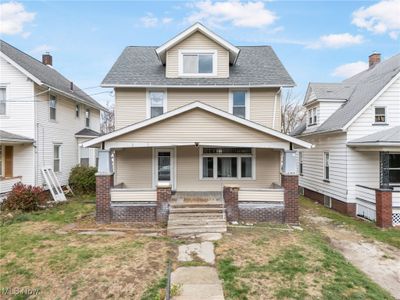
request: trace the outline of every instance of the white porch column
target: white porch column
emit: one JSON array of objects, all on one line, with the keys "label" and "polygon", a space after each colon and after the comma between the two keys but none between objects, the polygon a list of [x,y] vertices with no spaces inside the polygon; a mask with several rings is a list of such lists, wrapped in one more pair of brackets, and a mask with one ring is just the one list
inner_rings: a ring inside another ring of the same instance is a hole
[{"label": "white porch column", "polygon": [[109,175],[113,173],[111,157],[111,153],[110,150],[99,150],[98,157],[99,155],[98,174],[101,175]]}]

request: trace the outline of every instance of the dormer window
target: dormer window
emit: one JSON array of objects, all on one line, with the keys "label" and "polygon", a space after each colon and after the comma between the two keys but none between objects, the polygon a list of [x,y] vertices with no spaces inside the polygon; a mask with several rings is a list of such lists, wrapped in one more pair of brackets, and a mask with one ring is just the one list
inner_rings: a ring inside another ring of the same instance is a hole
[{"label": "dormer window", "polygon": [[375,107],[375,123],[378,124],[386,124],[386,108],[384,107]]},{"label": "dormer window", "polygon": [[314,125],[318,124],[317,123],[317,108],[315,107],[313,108],[308,110],[308,124],[309,126]]},{"label": "dormer window", "polygon": [[180,50],[180,59],[179,64],[180,76],[194,76],[198,77],[207,76],[216,76],[216,51],[212,50],[199,50],[195,51]]}]

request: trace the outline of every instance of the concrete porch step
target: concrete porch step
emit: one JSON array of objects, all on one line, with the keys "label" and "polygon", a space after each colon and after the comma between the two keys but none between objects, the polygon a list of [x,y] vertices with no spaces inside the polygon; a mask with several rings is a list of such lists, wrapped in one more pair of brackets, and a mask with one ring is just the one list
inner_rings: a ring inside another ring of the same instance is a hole
[{"label": "concrete porch step", "polygon": [[196,225],[200,226],[207,225],[226,225],[226,221],[222,219],[208,219],[202,218],[190,219],[178,218],[173,220],[169,220],[168,225],[169,226],[175,226],[192,225]]},{"label": "concrete porch step", "polygon": [[177,214],[179,213],[171,214],[169,216],[169,220],[182,219],[182,218],[189,219],[222,219],[223,217],[223,212],[213,213],[195,212],[196,213],[191,213]]},{"label": "concrete porch step", "polygon": [[170,207],[173,208],[199,208],[203,207],[210,208],[223,208],[225,203],[213,201],[215,202],[200,203],[192,202],[182,202],[184,203],[176,202],[170,202]]},{"label": "concrete porch step", "polygon": [[170,207],[170,214],[175,214],[180,213],[178,214],[195,213],[203,213],[201,212],[208,213],[221,213],[225,211],[225,208],[221,207],[181,207],[183,208],[177,207],[179,208]]},{"label": "concrete porch step", "polygon": [[184,235],[188,234],[188,235],[200,233],[223,233],[227,231],[227,227],[225,223],[224,225],[204,225],[198,226],[194,225],[174,226],[168,226],[167,230],[167,234],[172,236],[179,235]]}]

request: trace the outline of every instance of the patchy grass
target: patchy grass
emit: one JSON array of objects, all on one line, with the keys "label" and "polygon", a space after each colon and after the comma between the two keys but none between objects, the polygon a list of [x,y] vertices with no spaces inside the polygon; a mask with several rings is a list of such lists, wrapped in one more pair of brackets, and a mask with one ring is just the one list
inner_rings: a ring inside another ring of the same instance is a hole
[{"label": "patchy grass", "polygon": [[372,222],[366,221],[360,219],[347,216],[318,204],[315,203],[311,200],[305,197],[300,197],[300,204],[302,209],[310,210],[314,213],[332,220],[338,224],[344,224],[349,226],[353,229],[358,232],[365,237],[380,241],[391,245],[395,247],[400,248],[400,229],[398,228],[381,229]]},{"label": "patchy grass", "polygon": [[256,226],[247,228],[232,228],[231,235],[226,235],[222,240],[218,241],[216,249],[218,270],[220,277],[223,281],[225,294],[227,299],[364,299],[392,299],[391,296],[345,260],[343,256],[331,248],[321,235],[311,228],[304,228],[304,231],[289,231],[267,226]]},{"label": "patchy grass", "polygon": [[[75,199],[67,203],[59,205],[47,210],[32,213],[16,214],[0,225],[0,291],[9,288],[36,288],[40,290],[38,296],[30,296],[29,299],[88,299],[103,299],[107,298],[126,299],[156,299],[153,292],[149,292],[155,281],[158,285],[157,291],[166,285],[159,280],[164,276],[166,270],[168,257],[176,250],[176,245],[165,237],[151,237],[141,236],[130,233],[123,235],[81,235],[75,232],[59,233],[64,231],[64,227],[71,222],[79,222],[83,218],[93,218],[94,204],[88,203],[94,199],[85,197]],[[0,298],[7,298],[3,293]]]}]

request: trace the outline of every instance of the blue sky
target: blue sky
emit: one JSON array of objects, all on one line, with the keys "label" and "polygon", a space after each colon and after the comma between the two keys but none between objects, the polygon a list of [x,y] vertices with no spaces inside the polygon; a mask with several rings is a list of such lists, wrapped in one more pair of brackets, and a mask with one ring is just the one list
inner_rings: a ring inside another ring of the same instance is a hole
[{"label": "blue sky", "polygon": [[[309,81],[339,81],[352,74],[366,68],[367,56],[375,51],[382,53],[383,60],[400,52],[400,0],[364,1],[243,1],[219,2],[206,0],[192,2],[146,1],[34,1],[4,2],[0,4],[1,22],[0,30],[1,38],[22,50],[39,59],[44,51],[48,51],[52,54],[54,67],[82,88],[94,87],[98,86],[123,49],[129,45],[160,45],[196,21],[201,21],[212,30],[236,45],[271,45],[297,84],[293,94],[302,99]],[[100,102],[113,101],[113,97],[108,93],[96,94],[105,91],[98,87],[85,90]]]}]

